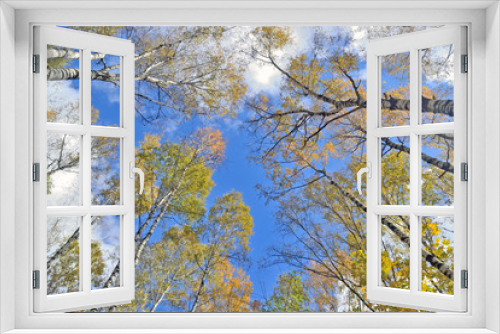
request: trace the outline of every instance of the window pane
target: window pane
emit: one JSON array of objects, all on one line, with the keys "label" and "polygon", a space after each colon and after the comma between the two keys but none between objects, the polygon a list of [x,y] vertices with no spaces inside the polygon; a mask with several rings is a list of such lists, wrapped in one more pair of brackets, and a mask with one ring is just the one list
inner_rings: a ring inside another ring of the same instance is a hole
[{"label": "window pane", "polygon": [[422,116],[422,124],[449,122],[453,122],[454,116],[454,110],[453,106],[454,98],[454,45],[445,45],[421,50],[422,74],[422,104],[421,108]]},{"label": "window pane", "polygon": [[80,217],[47,217],[47,294],[59,294],[79,291],[80,274],[79,269],[79,258],[80,248],[79,241]]},{"label": "window pane", "polygon": [[381,127],[387,127],[409,125],[410,121],[410,52],[380,56],[381,66]]},{"label": "window pane", "polygon": [[91,183],[92,201],[92,205],[120,205],[120,138],[96,137],[92,137],[92,178]]},{"label": "window pane", "polygon": [[72,135],[55,133],[47,133],[47,206],[61,206],[80,205],[80,157],[81,137],[76,135]]},{"label": "window pane", "polygon": [[58,123],[80,124],[81,120],[80,105],[80,58],[81,54],[80,50],[49,45],[47,47],[47,121]]},{"label": "window pane", "polygon": [[454,138],[453,134],[440,134],[436,135],[431,135],[421,136],[422,142],[422,205],[433,206],[452,206],[454,202]]},{"label": "window pane", "polygon": [[410,142],[409,137],[382,137],[381,142],[381,199],[380,204],[385,205],[410,205],[410,175],[409,160]]},{"label": "window pane", "polygon": [[121,57],[112,55],[108,55],[92,52],[91,94],[92,114],[92,125],[111,126],[120,126],[120,63]]},{"label": "window pane", "polygon": [[409,217],[405,216],[381,216],[381,279],[380,286],[403,289],[410,289],[410,264],[409,221]]},{"label": "window pane", "polygon": [[454,221],[453,217],[421,217],[422,229],[422,282],[421,291],[447,294],[454,294],[453,272],[454,268]]},{"label": "window pane", "polygon": [[92,216],[91,238],[92,258],[92,289],[98,289],[116,287],[120,286],[120,273],[119,269],[120,257],[120,234],[121,216]]}]

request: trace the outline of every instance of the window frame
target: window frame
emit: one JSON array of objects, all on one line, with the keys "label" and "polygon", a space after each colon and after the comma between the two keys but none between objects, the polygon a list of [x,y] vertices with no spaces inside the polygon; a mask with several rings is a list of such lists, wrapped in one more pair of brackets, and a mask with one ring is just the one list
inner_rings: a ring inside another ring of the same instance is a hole
[{"label": "window frame", "polygon": [[[165,323],[170,323],[169,329],[182,328],[214,329],[219,328],[301,328],[313,330],[323,328],[362,328],[366,332],[378,328],[417,328],[428,329],[477,328],[479,333],[487,325],[485,296],[486,268],[484,264],[486,231],[484,202],[486,198],[484,171],[481,167],[485,160],[484,143],[486,74],[484,70],[486,29],[486,11],[482,9],[414,9],[410,10],[368,9],[362,9],[308,9],[265,9],[265,16],[263,10],[238,8],[221,10],[204,8],[133,10],[99,10],[98,15],[93,9],[77,9],[45,10],[36,9],[16,11],[16,38],[15,147],[16,187],[15,206],[16,210],[15,243],[15,327],[32,329],[97,328],[105,329],[136,328],[139,321],[144,323],[143,328],[165,328]],[[32,208],[33,185],[29,177],[31,164],[33,123],[32,118],[32,99],[25,98],[32,95],[31,55],[33,24],[106,25],[128,24],[133,25],[158,25],[249,24],[310,25],[357,25],[398,24],[402,22],[413,25],[450,24],[466,24],[469,28],[469,56],[472,60],[469,66],[471,73],[468,78],[469,87],[468,142],[470,158],[469,217],[468,235],[472,238],[468,244],[468,263],[470,285],[468,291],[469,311],[465,313],[405,314],[177,314],[33,314],[33,294],[31,289],[32,247],[33,243],[32,232],[33,212],[25,208]],[[497,275],[488,286],[499,285]],[[498,268],[498,254],[493,254],[494,265]],[[492,54],[490,60],[498,61],[498,54]],[[498,326],[494,321],[490,316],[490,326]],[[492,79],[494,84],[498,87],[498,79]],[[490,21],[497,22],[499,18],[490,18]],[[494,142],[492,147],[498,149],[498,144]],[[98,6],[89,1],[88,6]],[[495,299],[490,303],[499,303]],[[3,250],[2,257],[7,256]],[[471,225],[475,228],[472,234]]]}]

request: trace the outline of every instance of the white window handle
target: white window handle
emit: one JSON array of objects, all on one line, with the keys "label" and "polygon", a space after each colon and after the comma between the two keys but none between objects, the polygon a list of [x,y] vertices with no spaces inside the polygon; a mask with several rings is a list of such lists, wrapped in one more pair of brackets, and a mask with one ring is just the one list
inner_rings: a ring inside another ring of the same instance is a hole
[{"label": "white window handle", "polygon": [[363,195],[361,185],[362,185],[361,178],[364,173],[367,173],[367,178],[371,178],[371,162],[367,162],[367,167],[363,168],[360,169],[357,173],[357,188],[360,195]]},{"label": "white window handle", "polygon": [[129,165],[129,175],[131,179],[134,179],[135,175],[134,175],[135,173],[139,174],[140,180],[140,189],[139,194],[142,194],[144,189],[144,173],[140,168],[134,167],[134,162],[130,162]]}]

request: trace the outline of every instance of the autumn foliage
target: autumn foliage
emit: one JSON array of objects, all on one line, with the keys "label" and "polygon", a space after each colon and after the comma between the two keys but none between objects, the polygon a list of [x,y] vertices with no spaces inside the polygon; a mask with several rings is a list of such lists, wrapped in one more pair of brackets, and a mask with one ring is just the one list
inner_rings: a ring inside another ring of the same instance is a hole
[{"label": "autumn foliage", "polygon": [[[255,27],[247,29],[242,39],[248,44],[224,43],[225,38],[235,40],[230,27],[119,27],[83,28],[97,33],[128,38],[136,43],[136,79],[137,121],[153,125],[136,149],[136,165],[146,172],[144,195],[136,197],[136,298],[131,304],[103,308],[98,311],[147,312],[404,312],[413,310],[370,303],[366,291],[366,200],[356,192],[356,173],[366,163],[366,87],[364,50],[356,50],[352,34],[345,31],[329,32],[327,28],[315,27],[308,47],[288,57],[285,51],[295,43],[291,27]],[[215,198],[210,197],[214,185],[214,172],[224,164],[228,142],[217,126],[193,126],[181,136],[173,138],[162,133],[170,121],[186,124],[194,120],[222,120],[236,117],[241,109],[248,115],[242,130],[251,136],[249,162],[264,170],[266,179],[255,186],[264,201],[274,204],[275,244],[260,263],[250,263],[255,220],[236,183],[233,190]],[[453,295],[453,220],[445,217],[422,217],[422,291]],[[453,134],[422,135],[422,205],[453,205]],[[448,81],[439,79],[450,74],[451,48],[448,53],[429,49],[423,53],[424,82],[422,88],[422,122],[433,123],[453,121],[453,89]],[[381,219],[381,263],[380,282],[384,287],[409,289],[409,217],[384,215]],[[381,138],[381,203],[385,205],[409,205],[409,137]],[[408,55],[402,54],[383,58],[381,122],[386,126],[408,125]],[[71,291],[79,269],[72,264],[78,256],[76,239],[61,240],[56,222],[50,234],[49,292],[56,293]],[[279,93],[248,94],[244,74],[248,65],[271,66],[281,77]],[[112,273],[119,272],[119,265],[112,267],[102,252],[103,245],[95,242],[92,246],[95,281],[110,287]],[[277,278],[273,288],[264,293],[246,272],[252,266],[285,268]],[[101,194],[94,199],[102,205],[119,197],[116,174],[112,162],[99,164],[99,173],[108,175]],[[419,27],[364,27],[369,39],[410,32]],[[96,138],[94,149],[113,158],[114,142]],[[48,163],[53,170],[75,162],[75,156],[69,153]],[[67,67],[70,63],[62,59],[49,62],[51,68]],[[48,110],[50,121],[61,117],[56,110]],[[56,151],[64,146],[62,139],[51,148]],[[96,62],[104,72],[109,72],[105,62]],[[94,110],[93,116],[99,118],[99,110]]]}]

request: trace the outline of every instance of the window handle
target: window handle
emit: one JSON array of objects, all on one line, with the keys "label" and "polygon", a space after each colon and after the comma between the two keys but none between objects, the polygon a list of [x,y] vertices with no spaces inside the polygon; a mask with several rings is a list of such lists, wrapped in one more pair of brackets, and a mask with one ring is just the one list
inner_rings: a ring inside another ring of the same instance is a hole
[{"label": "window handle", "polygon": [[134,167],[134,162],[131,161],[129,164],[129,171],[130,171],[129,175],[131,179],[134,179],[135,175],[135,173],[139,174],[140,180],[140,189],[139,194],[142,194],[144,189],[144,173],[140,168]]},{"label": "window handle", "polygon": [[364,173],[367,173],[367,178],[371,178],[371,162],[367,162],[367,167],[363,168],[360,169],[357,173],[357,188],[360,195],[364,195],[363,194],[361,186],[362,185],[361,178]]}]

